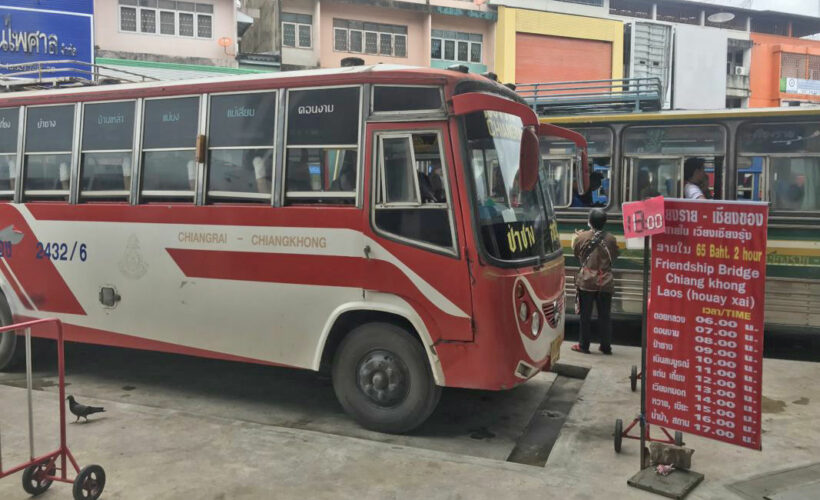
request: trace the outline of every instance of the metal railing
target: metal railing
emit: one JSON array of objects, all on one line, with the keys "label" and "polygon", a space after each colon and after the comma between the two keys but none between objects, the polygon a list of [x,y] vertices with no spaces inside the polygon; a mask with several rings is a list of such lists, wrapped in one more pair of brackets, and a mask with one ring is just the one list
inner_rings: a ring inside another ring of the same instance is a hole
[{"label": "metal railing", "polygon": [[562,82],[528,83],[517,84],[516,89],[520,96],[526,100],[537,114],[542,115],[588,114],[597,113],[655,111],[662,109],[664,97],[663,86],[659,77],[635,78]]},{"label": "metal railing", "polygon": [[112,67],[74,60],[52,60],[48,61],[37,61],[29,63],[5,64],[0,64],[0,92],[5,92],[63,87],[86,86],[121,83],[133,83],[151,81],[157,81],[156,78]]}]

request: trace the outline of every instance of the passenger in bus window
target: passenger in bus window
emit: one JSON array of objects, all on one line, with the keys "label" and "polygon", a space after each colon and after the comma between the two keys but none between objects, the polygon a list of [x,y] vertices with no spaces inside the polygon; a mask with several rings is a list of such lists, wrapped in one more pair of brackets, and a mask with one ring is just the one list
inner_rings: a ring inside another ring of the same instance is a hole
[{"label": "passenger in bus window", "polygon": [[577,183],[573,182],[573,197],[571,207],[583,207],[602,206],[602,204],[596,204],[593,199],[593,193],[601,187],[603,175],[599,172],[591,172],[589,179],[589,185],[587,190],[582,194],[578,194]]},{"label": "passenger in bus window", "polygon": [[9,155],[5,162],[1,165],[8,168],[0,170],[0,189],[13,191],[15,188],[15,183],[17,176],[16,158],[12,155]]},{"label": "passenger in bus window", "polygon": [[254,171],[254,175],[256,179],[257,192],[265,194],[269,194],[271,191],[271,182],[268,176],[268,170],[266,166],[266,162],[264,158],[260,156],[255,156],[252,161]]},{"label": "passenger in bus window", "polygon": [[429,176],[435,202],[440,203],[446,203],[446,194],[444,189],[443,172],[441,165],[436,160],[432,164],[430,177]]},{"label": "passenger in bus window", "polygon": [[311,191],[312,189],[309,161],[309,153],[308,149],[299,149],[298,151],[291,148],[288,152],[286,183],[286,189],[289,191]]},{"label": "passenger in bus window", "polygon": [[662,195],[657,189],[653,181],[652,173],[647,169],[639,169],[637,179],[638,199],[643,200]]},{"label": "passenger in bus window", "polygon": [[707,199],[702,188],[705,179],[707,182],[708,180],[705,170],[705,159],[698,157],[692,157],[684,161],[684,197],[687,199]]}]

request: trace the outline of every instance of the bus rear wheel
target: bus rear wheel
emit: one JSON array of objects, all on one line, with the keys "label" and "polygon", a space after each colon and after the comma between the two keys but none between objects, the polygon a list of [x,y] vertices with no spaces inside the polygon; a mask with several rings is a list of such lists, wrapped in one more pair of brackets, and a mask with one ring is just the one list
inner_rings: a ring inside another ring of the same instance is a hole
[{"label": "bus rear wheel", "polygon": [[441,389],[435,383],[423,346],[404,329],[390,323],[368,323],[355,328],[345,337],[335,355],[332,371],[333,386],[338,399],[343,408],[365,428],[385,433],[405,433],[421,425],[435,409],[440,397]]}]

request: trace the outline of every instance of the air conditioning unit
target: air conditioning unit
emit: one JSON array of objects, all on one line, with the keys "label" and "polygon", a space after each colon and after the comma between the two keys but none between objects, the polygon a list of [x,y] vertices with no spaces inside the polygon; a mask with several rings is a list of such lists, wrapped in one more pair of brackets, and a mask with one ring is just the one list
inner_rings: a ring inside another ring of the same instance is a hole
[{"label": "air conditioning unit", "polygon": [[737,76],[748,76],[748,70],[746,67],[742,66],[735,66],[734,70],[734,74]]}]

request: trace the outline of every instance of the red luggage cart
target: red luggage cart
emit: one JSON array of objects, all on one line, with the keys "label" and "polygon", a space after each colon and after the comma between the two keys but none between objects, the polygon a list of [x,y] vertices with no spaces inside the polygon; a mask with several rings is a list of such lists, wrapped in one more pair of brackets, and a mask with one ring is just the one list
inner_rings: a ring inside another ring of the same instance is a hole
[{"label": "red luggage cart", "polygon": [[[0,327],[0,333],[25,330],[26,368],[28,415],[29,461],[6,470],[3,469],[2,458],[2,448],[0,448],[0,479],[22,470],[23,489],[32,495],[37,495],[46,491],[54,481],[73,484],[73,496],[75,500],[96,500],[102,493],[105,483],[105,472],[100,465],[88,465],[81,470],[66,444],[65,387],[65,371],[64,344],[62,322],[54,317],[24,322]],[[34,457],[34,441],[32,391],[31,327],[51,324],[56,326],[59,383],[60,445],[58,449],[49,453]],[[76,475],[73,479],[69,479],[67,467],[69,461]]]}]

